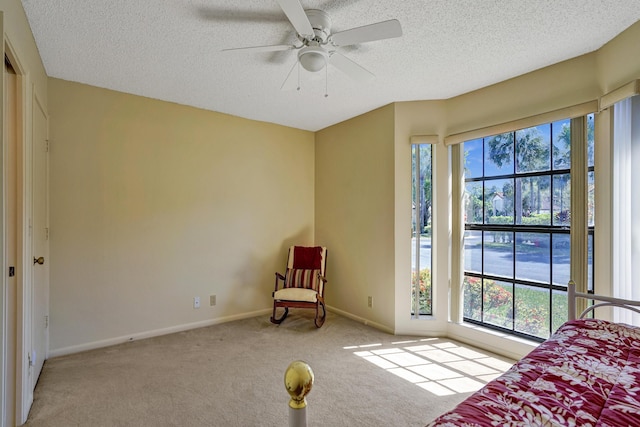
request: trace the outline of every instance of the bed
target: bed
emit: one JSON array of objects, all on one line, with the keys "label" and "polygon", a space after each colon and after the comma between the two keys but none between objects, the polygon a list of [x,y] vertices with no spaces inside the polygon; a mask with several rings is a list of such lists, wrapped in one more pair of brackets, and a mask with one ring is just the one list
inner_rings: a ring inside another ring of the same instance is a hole
[{"label": "bed", "polygon": [[[569,286],[569,320],[549,338],[517,363],[503,375],[486,384],[483,388],[470,396],[451,411],[446,413],[429,423],[427,427],[539,426],[640,426],[640,328],[608,321],[584,317],[598,307],[607,306],[621,306],[639,312],[640,303],[575,292],[575,284],[571,282]],[[592,299],[595,303],[576,317],[575,303],[578,298]]]}]

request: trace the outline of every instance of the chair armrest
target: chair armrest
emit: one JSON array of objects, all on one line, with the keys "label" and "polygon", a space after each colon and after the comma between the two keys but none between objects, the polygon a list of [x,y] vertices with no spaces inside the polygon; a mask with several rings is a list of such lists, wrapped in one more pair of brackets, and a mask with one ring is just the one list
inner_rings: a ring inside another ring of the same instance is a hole
[{"label": "chair armrest", "polygon": [[285,276],[278,272],[275,272],[275,284],[274,291],[277,291],[278,289],[278,281],[281,280],[284,284],[285,278]]},{"label": "chair armrest", "polygon": [[318,280],[320,281],[318,290],[318,294],[322,297],[324,297],[324,287],[327,282],[328,282],[325,276],[318,274]]}]

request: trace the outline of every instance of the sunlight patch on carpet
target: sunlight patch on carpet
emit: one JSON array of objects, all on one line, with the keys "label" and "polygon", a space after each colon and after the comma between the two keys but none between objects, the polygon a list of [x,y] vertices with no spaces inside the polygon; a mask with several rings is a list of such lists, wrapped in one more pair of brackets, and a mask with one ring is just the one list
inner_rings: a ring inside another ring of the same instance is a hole
[{"label": "sunlight patch on carpet", "polygon": [[481,388],[488,382],[499,376],[511,367],[513,362],[498,358],[451,341],[435,338],[401,341],[388,344],[379,343],[344,347],[345,350],[355,350],[353,354],[400,378],[405,380],[437,396],[445,396],[454,394],[475,392]]}]

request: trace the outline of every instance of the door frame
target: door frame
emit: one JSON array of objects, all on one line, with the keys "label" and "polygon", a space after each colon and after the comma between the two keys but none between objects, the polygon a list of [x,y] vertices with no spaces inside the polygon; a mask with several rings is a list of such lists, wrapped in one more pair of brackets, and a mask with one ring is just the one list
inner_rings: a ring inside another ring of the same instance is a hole
[{"label": "door frame", "polygon": [[[0,330],[2,339],[0,341],[0,414],[6,414],[6,402],[5,389],[6,377],[5,373],[6,369],[6,355],[7,347],[5,330],[6,326],[5,313],[8,311],[5,309],[7,285],[6,265],[5,254],[6,237],[5,198],[5,169],[4,165],[5,157],[4,124],[4,83],[0,87],[0,97],[3,101],[0,105],[0,132],[2,143],[0,146],[0,229],[2,236],[0,244],[0,316]],[[0,10],[0,32],[4,35],[4,14]],[[4,67],[0,71],[0,76],[3,82],[4,82]],[[0,427],[4,427],[4,416],[0,418]]]},{"label": "door frame", "polygon": [[[28,99],[29,77],[14,47],[4,32],[4,14],[0,14],[0,31],[3,35],[3,56],[8,58],[16,74],[17,84],[16,102],[17,162],[16,168],[17,182],[17,251],[16,274],[17,278],[16,345],[16,368],[15,415],[16,424],[21,425],[26,421],[33,399],[33,391],[29,386],[30,367],[28,357],[31,345],[31,305],[32,272],[29,255],[31,254],[31,206],[32,188],[31,169],[32,161],[31,132],[27,125],[29,118]],[[6,295],[7,275],[6,255],[5,251],[6,243],[4,237],[0,246],[0,266],[2,270],[2,296]],[[5,200],[4,184],[0,188],[0,218],[3,229],[6,227]],[[0,357],[1,372],[6,368],[7,344],[3,342]],[[6,411],[6,396],[4,396],[5,376],[3,374],[1,379],[2,403],[1,408]],[[0,123],[4,130],[4,101],[1,106]],[[3,310],[1,322],[3,330],[8,326]],[[2,151],[6,150],[6,142],[2,133]],[[4,421],[0,419],[0,427],[14,427],[1,425]],[[4,166],[1,175],[4,182]],[[6,301],[2,300],[3,308]],[[2,95],[3,101],[5,95],[3,91]]]}]

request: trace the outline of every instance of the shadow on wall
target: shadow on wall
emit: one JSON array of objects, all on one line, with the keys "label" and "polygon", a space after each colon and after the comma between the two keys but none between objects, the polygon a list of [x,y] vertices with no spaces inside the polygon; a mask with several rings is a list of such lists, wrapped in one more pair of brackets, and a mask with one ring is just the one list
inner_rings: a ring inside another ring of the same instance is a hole
[{"label": "shadow on wall", "polygon": [[293,235],[282,240],[279,248],[262,256],[249,251],[243,266],[235,276],[235,282],[230,285],[227,298],[220,302],[222,306],[221,317],[237,315],[239,313],[255,311],[272,308],[273,304],[272,293],[274,289],[275,273],[285,274],[288,253],[289,247],[294,245],[303,246],[313,244],[311,237],[313,233],[310,227],[306,227]]}]

